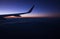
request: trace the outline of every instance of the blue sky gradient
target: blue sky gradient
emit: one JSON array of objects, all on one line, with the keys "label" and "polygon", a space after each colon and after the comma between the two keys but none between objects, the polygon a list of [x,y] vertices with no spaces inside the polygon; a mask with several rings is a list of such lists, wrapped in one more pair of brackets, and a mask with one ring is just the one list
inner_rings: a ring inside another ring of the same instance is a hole
[{"label": "blue sky gradient", "polygon": [[57,15],[60,14],[60,10],[59,7],[60,9],[60,4],[58,0],[0,0],[0,15],[7,14],[9,14],[20,13],[27,12],[34,4],[35,6],[35,7],[31,13],[30,14],[22,15],[23,16],[51,16],[57,14]]}]

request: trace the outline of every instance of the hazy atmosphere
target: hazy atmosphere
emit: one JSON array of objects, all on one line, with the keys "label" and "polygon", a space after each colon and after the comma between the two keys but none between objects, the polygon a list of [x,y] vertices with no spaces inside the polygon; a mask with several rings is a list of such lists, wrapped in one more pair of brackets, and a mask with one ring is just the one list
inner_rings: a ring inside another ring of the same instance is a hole
[{"label": "hazy atmosphere", "polygon": [[58,16],[60,15],[60,8],[59,10],[60,6],[59,0],[0,0],[0,15],[7,14],[9,14],[20,13],[27,12],[34,4],[35,6],[32,12],[31,13],[22,15],[24,17],[46,17],[47,15],[47,17],[51,16],[49,17]]}]

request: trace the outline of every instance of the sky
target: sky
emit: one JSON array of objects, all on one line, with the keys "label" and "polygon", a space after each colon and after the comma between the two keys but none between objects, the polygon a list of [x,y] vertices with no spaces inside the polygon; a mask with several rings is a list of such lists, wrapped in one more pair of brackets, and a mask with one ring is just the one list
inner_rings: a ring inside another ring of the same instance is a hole
[{"label": "sky", "polygon": [[32,12],[28,14],[21,15],[21,16],[26,17],[47,17],[60,16],[60,1],[58,0],[0,0],[0,15],[9,14],[22,13],[29,11],[30,7],[31,8],[34,4],[35,6]]}]

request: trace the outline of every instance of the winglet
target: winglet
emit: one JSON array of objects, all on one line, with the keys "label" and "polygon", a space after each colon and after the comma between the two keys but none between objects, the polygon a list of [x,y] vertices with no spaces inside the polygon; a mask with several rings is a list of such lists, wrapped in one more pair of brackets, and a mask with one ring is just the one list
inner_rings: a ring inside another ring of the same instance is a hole
[{"label": "winglet", "polygon": [[34,7],[34,4],[31,9],[26,13],[28,13],[32,12],[32,11]]}]

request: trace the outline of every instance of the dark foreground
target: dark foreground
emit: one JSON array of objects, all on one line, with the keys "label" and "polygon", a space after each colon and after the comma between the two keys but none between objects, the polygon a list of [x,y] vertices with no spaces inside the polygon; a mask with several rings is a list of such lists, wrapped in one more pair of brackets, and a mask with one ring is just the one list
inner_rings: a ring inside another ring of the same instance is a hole
[{"label": "dark foreground", "polygon": [[9,37],[11,36],[15,38],[16,37],[22,38],[23,39],[23,38],[26,39],[24,38],[33,39],[53,39],[57,38],[58,39],[60,36],[60,18],[21,18],[19,19],[7,19],[3,21],[0,20],[0,36],[4,36]]}]

